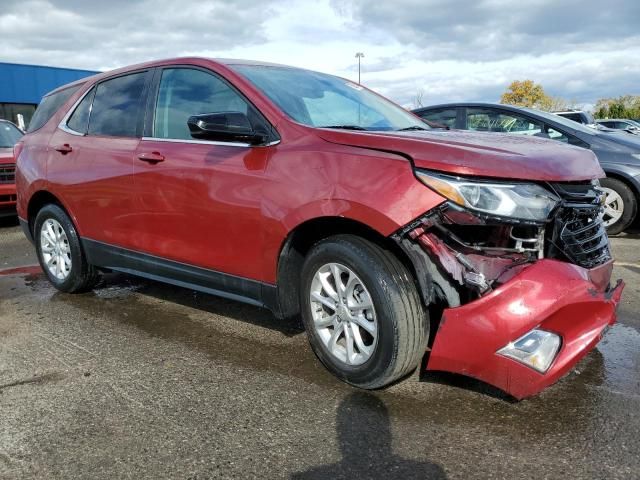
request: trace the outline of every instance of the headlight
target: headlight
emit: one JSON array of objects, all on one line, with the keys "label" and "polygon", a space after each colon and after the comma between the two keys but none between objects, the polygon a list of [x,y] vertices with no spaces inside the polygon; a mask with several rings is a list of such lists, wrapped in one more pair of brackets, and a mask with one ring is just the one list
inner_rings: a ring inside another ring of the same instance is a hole
[{"label": "headlight", "polygon": [[545,221],[559,200],[554,194],[539,185],[531,183],[496,183],[477,181],[419,170],[415,172],[421,181],[441,195],[461,206],[491,215],[536,221]]},{"label": "headlight", "polygon": [[637,159],[640,159],[640,153],[635,153],[637,154],[631,154],[631,156]]}]

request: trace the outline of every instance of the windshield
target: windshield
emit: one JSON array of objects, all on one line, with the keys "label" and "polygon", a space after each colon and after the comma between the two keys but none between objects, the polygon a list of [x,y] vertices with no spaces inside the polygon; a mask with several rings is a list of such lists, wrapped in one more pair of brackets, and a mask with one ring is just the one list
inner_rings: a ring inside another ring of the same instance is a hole
[{"label": "windshield", "polygon": [[531,108],[524,108],[522,109],[532,113],[538,116],[558,123],[567,127],[584,133],[591,134],[597,134],[597,130],[582,124],[558,115]]},{"label": "windshield", "polygon": [[4,122],[0,121],[0,148],[10,148],[14,146],[23,135],[23,133],[16,127],[12,124],[8,122]]},{"label": "windshield", "polygon": [[425,130],[430,128],[419,119],[407,111],[361,86],[344,79],[333,76],[295,68],[257,65],[233,65],[232,67],[247,78],[282,110],[295,121],[313,127],[342,128],[346,129],[375,131],[408,130]]}]

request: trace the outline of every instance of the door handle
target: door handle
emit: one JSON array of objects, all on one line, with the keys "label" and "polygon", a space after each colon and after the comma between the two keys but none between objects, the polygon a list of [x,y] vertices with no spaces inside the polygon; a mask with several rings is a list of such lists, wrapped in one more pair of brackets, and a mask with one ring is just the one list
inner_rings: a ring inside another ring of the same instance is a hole
[{"label": "door handle", "polygon": [[153,165],[164,161],[165,157],[161,154],[158,152],[153,151],[155,152],[147,152],[139,154],[138,157],[139,160],[144,161]]},{"label": "door handle", "polygon": [[69,144],[65,143],[66,144],[59,145],[53,148],[56,150],[56,151],[62,153],[63,155],[68,153],[72,152],[73,149],[72,148]]}]

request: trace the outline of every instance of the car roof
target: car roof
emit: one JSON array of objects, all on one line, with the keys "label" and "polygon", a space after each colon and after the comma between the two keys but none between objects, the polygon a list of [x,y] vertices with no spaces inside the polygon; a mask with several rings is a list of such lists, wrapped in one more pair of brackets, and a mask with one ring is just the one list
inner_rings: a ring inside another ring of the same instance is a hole
[{"label": "car roof", "polygon": [[446,103],[433,105],[425,107],[422,107],[412,110],[414,113],[436,109],[447,108],[470,107],[476,107],[503,108],[515,111],[519,111],[523,107],[517,107],[510,105],[501,104],[496,102],[452,102],[450,103]]},{"label": "car roof", "polygon": [[287,65],[268,62],[242,59],[218,58],[195,56],[186,56],[182,57],[177,57],[153,60],[136,64],[128,65],[123,67],[102,72],[63,85],[45,94],[45,97],[60,91],[74,86],[78,86],[88,82],[92,82],[119,74],[142,69],[181,63],[187,64],[197,62],[206,61],[226,66],[237,65],[248,65],[287,68],[305,70],[301,68]]}]

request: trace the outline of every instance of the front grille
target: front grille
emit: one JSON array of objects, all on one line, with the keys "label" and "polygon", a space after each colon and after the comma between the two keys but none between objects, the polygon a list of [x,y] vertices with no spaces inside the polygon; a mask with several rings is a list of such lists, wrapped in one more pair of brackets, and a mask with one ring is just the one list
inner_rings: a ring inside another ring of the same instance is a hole
[{"label": "front grille", "polygon": [[15,165],[6,166],[2,165],[4,166],[0,166],[0,184],[10,184],[15,183]]},{"label": "front grille", "polygon": [[562,200],[560,207],[556,211],[552,224],[552,229],[547,235],[548,248],[547,257],[563,259],[586,268],[593,268],[611,259],[609,240],[602,219],[601,191],[591,184],[552,184],[551,186]]},{"label": "front grille", "polygon": [[17,196],[15,195],[0,195],[0,203],[10,203],[8,202],[15,203],[17,200]]}]

